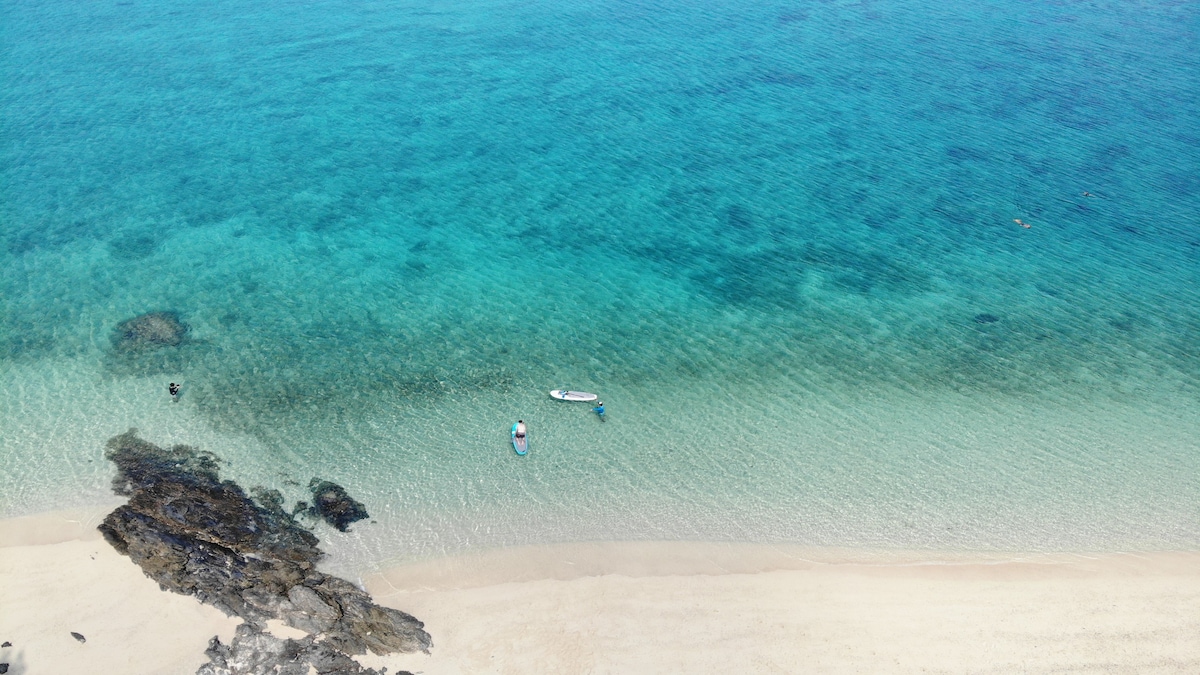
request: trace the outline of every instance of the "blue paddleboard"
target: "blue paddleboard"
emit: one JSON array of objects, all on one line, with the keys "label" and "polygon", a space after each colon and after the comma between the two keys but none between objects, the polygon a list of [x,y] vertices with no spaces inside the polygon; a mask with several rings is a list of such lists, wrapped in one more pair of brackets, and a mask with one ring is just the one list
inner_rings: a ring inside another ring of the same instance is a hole
[{"label": "blue paddleboard", "polygon": [[526,436],[518,438],[517,433],[518,427],[518,423],[514,423],[511,430],[512,444],[516,453],[523,456],[527,454],[528,448],[527,430],[526,432]]}]

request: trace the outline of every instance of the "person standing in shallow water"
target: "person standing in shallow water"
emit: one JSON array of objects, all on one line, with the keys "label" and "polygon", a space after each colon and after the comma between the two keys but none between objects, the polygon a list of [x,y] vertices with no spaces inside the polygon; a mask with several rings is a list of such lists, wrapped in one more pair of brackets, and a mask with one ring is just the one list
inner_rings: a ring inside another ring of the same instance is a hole
[{"label": "person standing in shallow water", "polygon": [[176,383],[172,382],[168,385],[168,390],[173,402],[177,402],[180,391],[180,385]]}]

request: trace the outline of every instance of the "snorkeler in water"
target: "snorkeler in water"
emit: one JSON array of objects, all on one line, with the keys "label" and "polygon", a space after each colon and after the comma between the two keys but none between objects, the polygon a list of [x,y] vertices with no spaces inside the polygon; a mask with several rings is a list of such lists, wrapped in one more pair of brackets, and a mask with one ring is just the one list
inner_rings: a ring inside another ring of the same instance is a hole
[{"label": "snorkeler in water", "polygon": [[173,401],[178,401],[178,398],[181,388],[179,384],[171,382],[168,387],[169,393]]}]

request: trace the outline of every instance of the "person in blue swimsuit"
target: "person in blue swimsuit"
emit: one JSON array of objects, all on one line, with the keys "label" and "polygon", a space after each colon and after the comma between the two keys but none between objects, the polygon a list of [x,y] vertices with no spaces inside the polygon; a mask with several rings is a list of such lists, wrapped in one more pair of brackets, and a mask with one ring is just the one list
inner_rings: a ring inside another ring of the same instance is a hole
[{"label": "person in blue swimsuit", "polygon": [[604,405],[602,401],[598,401],[597,406],[593,408],[594,413],[595,411],[599,416],[604,416],[605,412]]}]

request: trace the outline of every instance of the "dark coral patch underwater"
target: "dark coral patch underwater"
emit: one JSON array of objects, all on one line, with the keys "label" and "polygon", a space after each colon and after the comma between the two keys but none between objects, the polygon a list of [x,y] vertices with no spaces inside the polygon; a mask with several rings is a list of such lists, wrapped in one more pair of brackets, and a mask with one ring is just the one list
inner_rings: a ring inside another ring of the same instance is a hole
[{"label": "dark coral patch underwater", "polygon": [[189,329],[176,312],[170,311],[158,311],[144,314],[121,322],[115,327],[112,340],[115,350],[126,352],[139,352],[167,347],[176,347],[183,344]]}]

